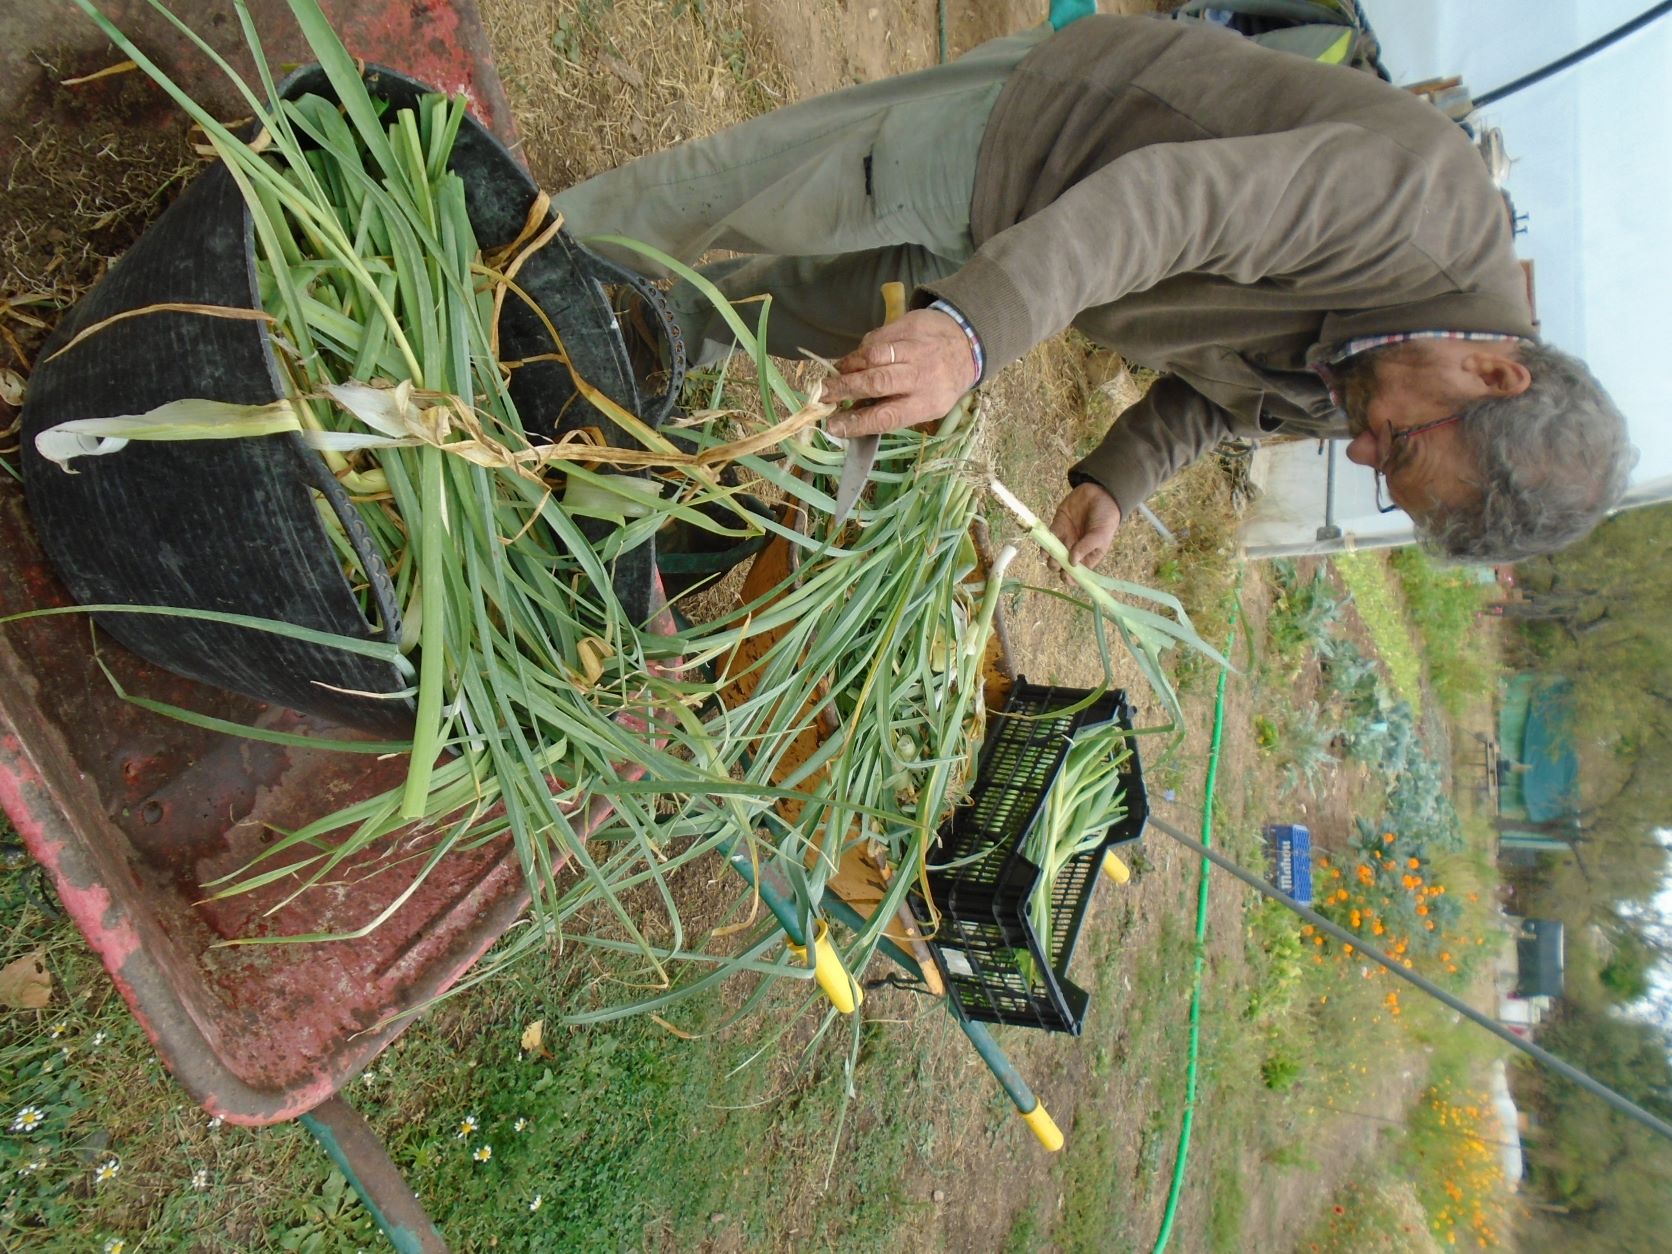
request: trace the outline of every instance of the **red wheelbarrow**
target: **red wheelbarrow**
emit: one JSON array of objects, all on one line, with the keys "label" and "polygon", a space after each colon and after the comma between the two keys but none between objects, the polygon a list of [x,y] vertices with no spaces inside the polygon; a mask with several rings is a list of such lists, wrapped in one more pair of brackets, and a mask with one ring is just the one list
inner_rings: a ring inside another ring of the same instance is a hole
[{"label": "red wheelbarrow", "polygon": [[[396,783],[405,763],[229,737],[148,712],[120,698],[117,688],[235,722],[306,735],[341,736],[343,732],[314,718],[174,677],[95,635],[84,615],[74,614],[0,624],[0,803],[176,1079],[213,1115],[252,1126],[299,1118],[318,1136],[399,1251],[442,1250],[444,1243],[369,1128],[337,1094],[397,1036],[425,1004],[455,982],[518,917],[529,898],[510,840],[456,854],[443,861],[382,924],[357,940],[228,946],[231,939],[356,931],[411,889],[419,862],[371,854],[339,876],[340,887],[286,902],[287,887],[274,885],[224,900],[209,900],[202,885],[246,865],[280,832]],[[504,133],[508,120],[472,0],[342,0],[326,7],[357,55],[403,66],[431,82],[469,90],[479,112]],[[43,556],[17,483],[0,475],[0,617],[71,603]],[[166,62],[182,41],[143,6],[116,0],[105,8]],[[276,59],[299,51],[282,3],[252,3]],[[27,32],[9,30],[2,62],[29,55]],[[92,64],[112,56],[94,31],[85,53]],[[608,811],[596,801],[585,817],[595,825]]]}]

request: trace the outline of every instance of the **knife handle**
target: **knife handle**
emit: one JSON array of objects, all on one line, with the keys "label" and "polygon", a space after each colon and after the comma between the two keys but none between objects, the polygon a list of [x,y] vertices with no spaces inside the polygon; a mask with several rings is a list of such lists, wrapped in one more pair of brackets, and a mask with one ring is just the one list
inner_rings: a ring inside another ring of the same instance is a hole
[{"label": "knife handle", "polygon": [[903,283],[899,281],[889,281],[882,284],[881,289],[884,305],[884,324],[890,323],[901,317],[906,311],[906,291]]}]

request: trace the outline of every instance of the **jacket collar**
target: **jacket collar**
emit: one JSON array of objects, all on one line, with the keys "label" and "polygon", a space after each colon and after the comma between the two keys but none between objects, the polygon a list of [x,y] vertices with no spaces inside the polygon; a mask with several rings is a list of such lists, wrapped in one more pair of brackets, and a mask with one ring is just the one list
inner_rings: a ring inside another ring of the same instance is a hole
[{"label": "jacket collar", "polygon": [[1439,330],[1497,333],[1536,340],[1538,333],[1525,303],[1498,294],[1478,291],[1452,294],[1399,305],[1324,315],[1316,345],[1307,354],[1309,362],[1326,359],[1335,349],[1353,339],[1366,336]]}]

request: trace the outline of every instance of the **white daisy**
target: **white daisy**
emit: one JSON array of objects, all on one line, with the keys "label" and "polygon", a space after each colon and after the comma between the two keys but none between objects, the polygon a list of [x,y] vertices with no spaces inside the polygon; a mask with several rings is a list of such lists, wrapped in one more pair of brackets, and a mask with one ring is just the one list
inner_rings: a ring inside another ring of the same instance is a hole
[{"label": "white daisy", "polygon": [[120,1169],[119,1160],[113,1158],[106,1161],[97,1167],[94,1174],[96,1183],[101,1184],[107,1182],[115,1177]]},{"label": "white daisy", "polygon": [[11,1131],[26,1133],[33,1131],[45,1122],[46,1116],[44,1110],[36,1106],[30,1105],[24,1107],[18,1112],[11,1125]]}]

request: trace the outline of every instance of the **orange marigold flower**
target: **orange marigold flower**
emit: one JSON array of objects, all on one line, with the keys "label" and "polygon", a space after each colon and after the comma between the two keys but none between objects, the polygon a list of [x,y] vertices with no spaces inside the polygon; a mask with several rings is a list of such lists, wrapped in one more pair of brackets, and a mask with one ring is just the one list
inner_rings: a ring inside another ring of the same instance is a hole
[{"label": "orange marigold flower", "polygon": [[1311,936],[1314,934],[1315,930],[1314,926],[1310,924],[1304,924],[1299,933],[1303,936]]},{"label": "orange marigold flower", "polygon": [[1385,934],[1385,925],[1379,921],[1372,923],[1372,933],[1378,936]]},{"label": "orange marigold flower", "polygon": [[1429,910],[1428,906],[1425,904],[1420,904],[1415,907],[1415,911],[1418,916],[1424,916],[1428,914]]},{"label": "orange marigold flower", "polygon": [[1396,838],[1394,832],[1385,832],[1382,837],[1384,844],[1393,844]]},{"label": "orange marigold flower", "polygon": [[1415,856],[1408,857],[1408,866],[1414,870],[1419,868],[1421,864],[1419,858]]}]

